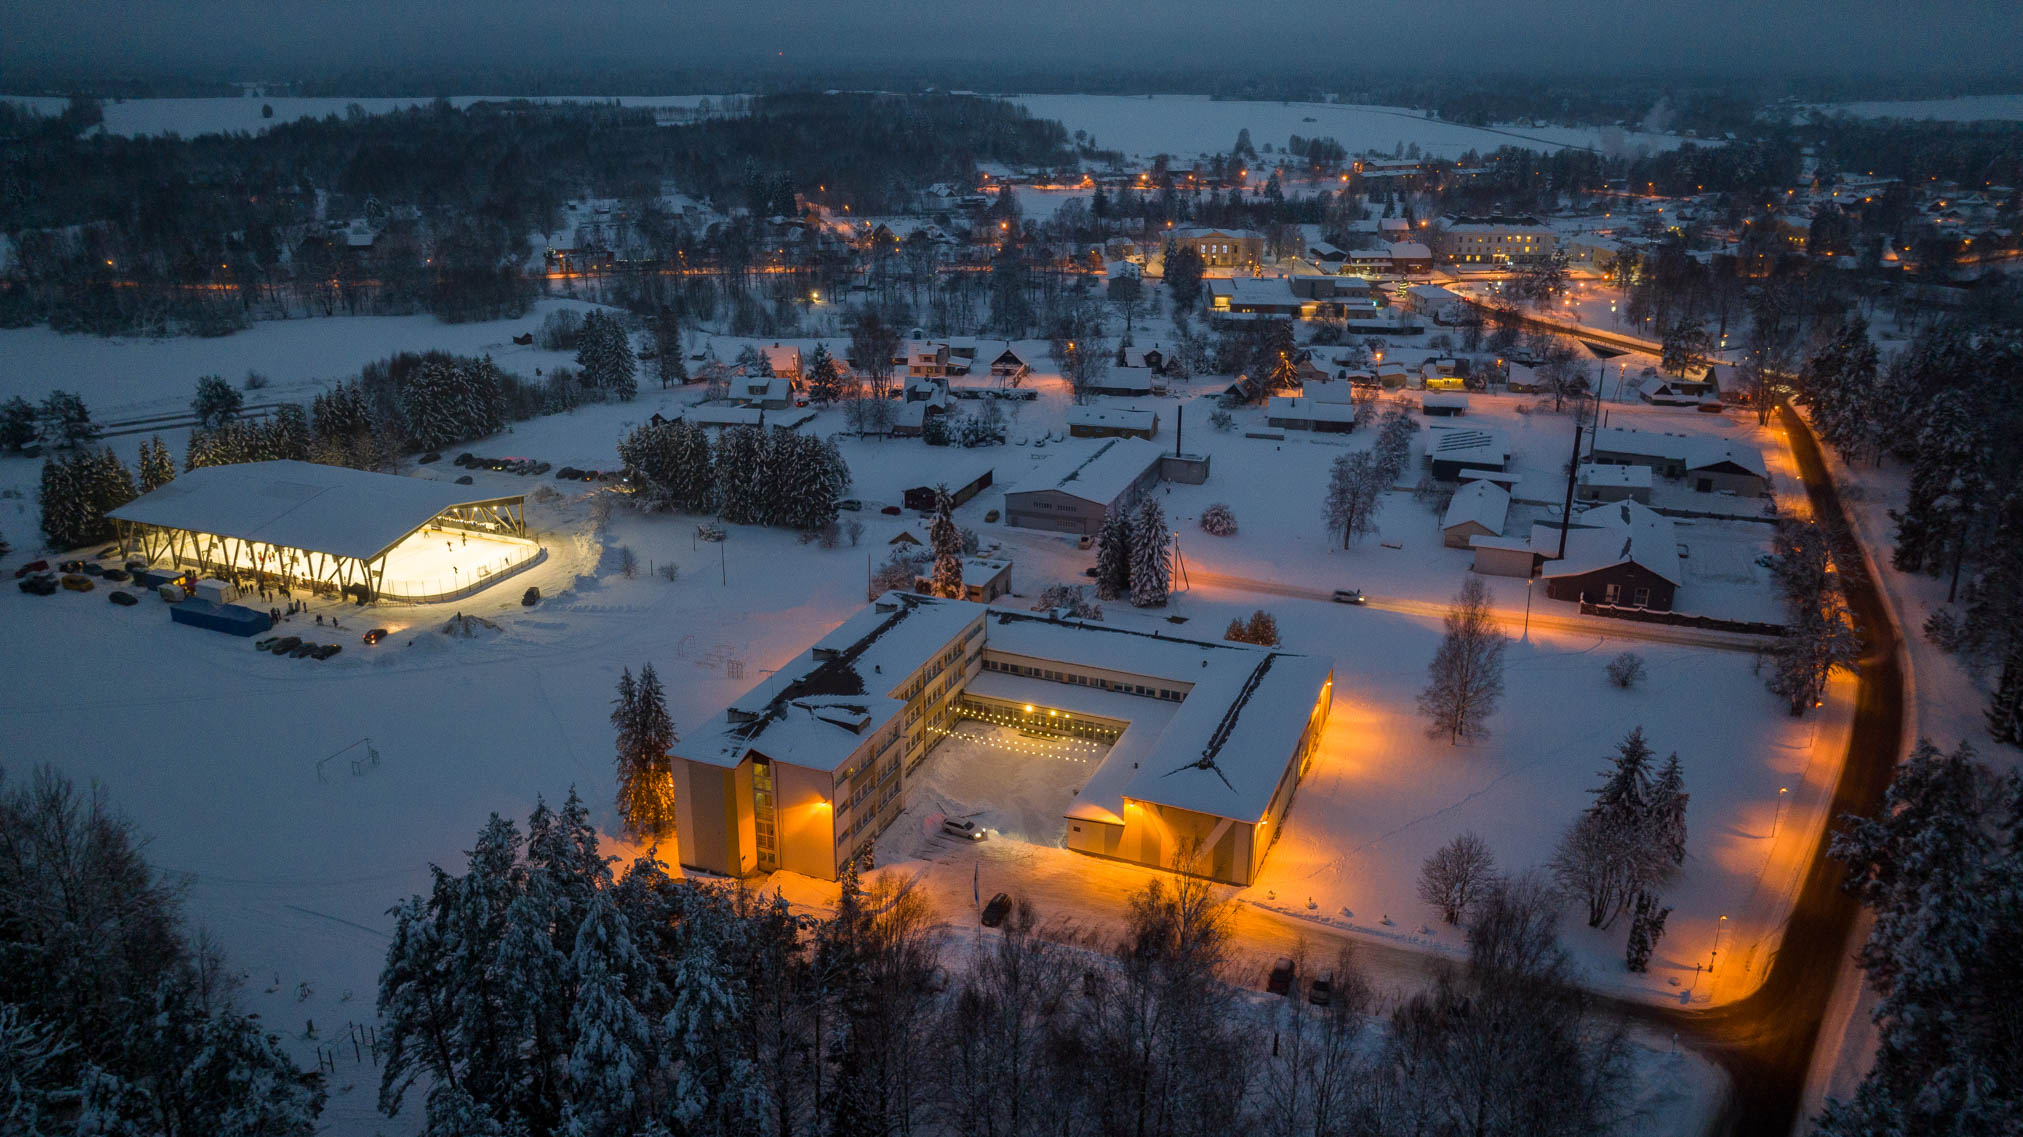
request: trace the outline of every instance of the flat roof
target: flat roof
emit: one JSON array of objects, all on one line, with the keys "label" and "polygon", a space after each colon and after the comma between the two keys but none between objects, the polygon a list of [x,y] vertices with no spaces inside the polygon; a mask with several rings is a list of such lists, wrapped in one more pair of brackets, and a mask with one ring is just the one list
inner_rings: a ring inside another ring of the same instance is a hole
[{"label": "flat roof", "polygon": [[205,467],[187,471],[173,481],[108,513],[115,519],[369,561],[381,555],[444,511],[460,506],[520,500],[522,493],[500,494],[443,481],[371,472],[301,461],[279,460]]},{"label": "flat roof", "polygon": [[1035,492],[1053,490],[1106,506],[1120,498],[1165,452],[1162,446],[1144,438],[1113,438],[1101,442],[1093,451],[1066,449],[1058,452],[1020,481],[1011,492]]},{"label": "flat roof", "polygon": [[1354,424],[1357,408],[1350,402],[1319,399],[1308,397],[1272,396],[1268,402],[1267,419],[1280,418]]},{"label": "flat roof", "polygon": [[1156,412],[1137,408],[1102,407],[1082,405],[1069,407],[1066,412],[1066,421],[1071,425],[1111,426],[1132,429],[1152,429],[1156,424]]},{"label": "flat roof", "polygon": [[[1126,730],[1077,799],[1076,810],[1122,810],[1123,798],[1250,822],[1261,817],[1277,788],[1317,699],[1323,698],[1333,670],[1331,661],[1246,645],[1146,634],[1093,622],[993,610],[986,630],[985,653],[1053,660],[1153,679],[1188,688],[1162,730]],[[1048,705],[1072,703],[1085,688],[1065,683],[1048,683]],[[1172,705],[1171,701],[1140,697],[1140,703]],[[1121,718],[1116,710],[1086,710]]]}]

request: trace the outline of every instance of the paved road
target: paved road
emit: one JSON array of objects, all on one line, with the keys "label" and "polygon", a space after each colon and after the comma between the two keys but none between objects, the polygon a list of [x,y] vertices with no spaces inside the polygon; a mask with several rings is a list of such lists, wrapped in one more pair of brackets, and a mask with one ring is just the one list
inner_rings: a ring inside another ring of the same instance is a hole
[{"label": "paved road", "polygon": [[[1542,630],[1690,646],[1754,654],[1770,645],[1766,637],[1599,617],[1570,615],[1550,610],[1548,606],[1561,603],[1540,598],[1529,617],[1529,624]],[[1189,584],[1194,585],[1284,596],[1330,602],[1333,591],[1256,578],[1189,569]],[[1434,619],[1444,618],[1449,607],[1446,603],[1366,596],[1366,608]],[[1514,632],[1526,626],[1523,610],[1498,610],[1493,614],[1506,629]]]},{"label": "paved road", "polygon": [[[1852,935],[1861,911],[1840,889],[1844,869],[1828,857],[1823,840],[1807,869],[1782,942],[1763,987],[1745,999],[1694,1013],[1624,1006],[1625,1014],[1671,1025],[1726,1067],[1736,1090],[1717,1132],[1741,1137],[1786,1137],[1796,1125],[1820,1028],[1847,955],[1855,949]],[[1901,753],[1906,697],[1899,628],[1874,579],[1858,564],[1842,572],[1849,603],[1866,636],[1857,685],[1849,749],[1830,807],[1831,815],[1875,813]],[[1787,405],[1780,408],[1814,511],[1823,524],[1854,535],[1811,431]]]}]

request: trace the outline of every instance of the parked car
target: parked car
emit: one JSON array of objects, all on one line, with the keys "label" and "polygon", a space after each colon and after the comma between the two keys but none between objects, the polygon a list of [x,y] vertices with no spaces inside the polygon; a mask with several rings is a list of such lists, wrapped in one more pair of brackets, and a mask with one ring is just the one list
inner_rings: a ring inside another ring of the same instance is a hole
[{"label": "parked car", "polygon": [[1000,517],[1000,511],[996,509],[991,509],[986,512],[984,519],[986,523],[996,523]]},{"label": "parked car", "polygon": [[1012,905],[1012,900],[1007,893],[1000,892],[993,896],[983,909],[980,918],[983,926],[994,928],[999,926],[1008,914]]},{"label": "parked car", "polygon": [[113,591],[108,598],[110,602],[118,606],[130,607],[139,604],[138,598],[134,594],[124,591]]},{"label": "parked car", "polygon": [[262,652],[268,651],[281,637],[272,635],[256,640],[252,645],[255,651]]},{"label": "parked car", "polygon": [[1307,997],[1310,1004],[1325,1007],[1330,1004],[1332,997],[1332,984],[1333,976],[1332,969],[1323,968],[1309,985]]},{"label": "parked car", "polygon": [[45,574],[41,574],[23,578],[18,584],[23,593],[42,596],[52,595],[58,588],[55,577]]},{"label": "parked car", "polygon": [[880,512],[885,515],[896,516],[900,515],[902,511],[901,507],[889,505],[881,508]]},{"label": "parked car", "polygon": [[1092,547],[1094,541],[1092,535],[1084,534],[1077,538],[1076,547],[1081,550],[1086,550]]},{"label": "parked car", "polygon": [[1289,995],[1296,976],[1296,968],[1293,960],[1288,957],[1279,957],[1274,964],[1268,976],[1265,990],[1269,993],[1282,996]]},{"label": "parked car", "polygon": [[859,511],[863,508],[863,503],[858,499],[851,498],[842,500],[837,503],[838,510]]},{"label": "parked car", "polygon": [[272,653],[278,655],[284,655],[298,647],[303,642],[298,636],[282,636],[272,642],[269,647]]},{"label": "parked car", "polygon": [[461,485],[472,485],[474,480],[471,475],[464,475],[456,478],[454,484]]},{"label": "parked car", "polygon": [[423,465],[430,464],[440,460],[441,456],[440,452],[430,451],[423,455],[418,459],[418,463]]},{"label": "parked car", "polygon": [[342,648],[340,644],[331,644],[318,647],[311,654],[311,658],[320,661],[330,658],[341,652]]},{"label": "parked car", "polygon": [[298,659],[305,658],[319,649],[319,645],[304,641],[287,653],[290,657]]},{"label": "parked car", "polygon": [[462,452],[453,461],[453,465],[461,467],[469,465],[473,459],[473,455],[469,452]]},{"label": "parked car", "polygon": [[122,583],[131,580],[131,575],[127,570],[116,568],[102,569],[102,578],[108,581]]},{"label": "parked car", "polygon": [[363,642],[369,645],[374,645],[382,641],[388,633],[386,629],[380,628],[374,628],[364,633],[362,637]]},{"label": "parked car", "polygon": [[59,566],[59,571],[66,574],[74,574],[81,573],[84,567],[85,562],[81,560],[62,561]]},{"label": "parked car", "polygon": [[1334,602],[1347,604],[1362,605],[1366,603],[1365,594],[1359,589],[1338,589],[1333,592],[1332,598]]},{"label": "parked car", "polygon": [[32,574],[48,571],[49,567],[47,560],[35,560],[27,563],[17,569],[14,575],[16,579],[21,579]]},{"label": "parked car", "polygon": [[76,573],[67,573],[61,579],[61,584],[64,589],[77,592],[89,592],[95,587],[93,581],[87,576]]},{"label": "parked car", "polygon": [[986,831],[973,821],[967,819],[947,818],[942,823],[941,828],[944,833],[964,840],[980,841],[986,838]]},{"label": "parked car", "polygon": [[106,570],[100,565],[91,562],[87,562],[82,565],[80,570],[84,575],[92,577],[102,577]]},{"label": "parked car", "polygon": [[539,588],[535,586],[531,586],[525,590],[521,599],[521,605],[525,607],[532,607],[540,601],[541,595]]},{"label": "parked car", "polygon": [[549,463],[544,461],[536,463],[527,473],[536,476],[547,473],[552,467]]},{"label": "parked car", "polygon": [[1096,567],[1092,565],[1087,567],[1083,571],[1083,575],[1092,578],[1098,577],[1098,571]]}]

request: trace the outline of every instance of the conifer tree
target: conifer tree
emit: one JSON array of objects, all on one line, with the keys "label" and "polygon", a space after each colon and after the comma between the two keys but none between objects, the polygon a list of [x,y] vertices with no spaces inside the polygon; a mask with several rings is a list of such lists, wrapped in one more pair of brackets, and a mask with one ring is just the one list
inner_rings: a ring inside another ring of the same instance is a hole
[{"label": "conifer tree", "polygon": [[641,1090],[649,1084],[653,1058],[650,1026],[634,1001],[647,968],[608,893],[597,892],[578,934],[571,962],[578,986],[569,1018],[574,1042],[568,1061],[570,1095],[563,1129],[571,1137],[629,1137],[642,1111]]},{"label": "conifer tree", "polygon": [[1146,496],[1140,504],[1130,532],[1131,563],[1130,580],[1130,602],[1135,607],[1158,607],[1167,604],[1171,586],[1171,566],[1168,546],[1170,535],[1162,510],[1156,499]]},{"label": "conifer tree", "polygon": [[219,376],[210,375],[198,378],[192,410],[201,426],[206,429],[216,429],[237,418],[243,406],[243,394]]},{"label": "conifer tree", "polygon": [[622,672],[611,720],[616,729],[617,807],[628,831],[642,838],[657,839],[674,831],[673,779],[669,751],[677,739],[666,708],[664,692],[651,665],[645,664],[636,682],[628,669]]},{"label": "conifer tree", "polygon": [[726,427],[719,432],[712,460],[716,475],[717,507],[720,515],[725,521],[737,524],[755,524],[761,522],[765,505],[764,485],[758,481],[762,439],[759,428],[751,426]]},{"label": "conifer tree", "polygon": [[843,388],[841,368],[824,343],[818,342],[813,350],[804,373],[809,394],[814,401],[825,406],[835,402],[842,397]]},{"label": "conifer tree", "polygon": [[935,596],[960,599],[963,594],[963,565],[961,536],[952,516],[953,506],[952,499],[945,484],[936,487],[935,515],[929,531],[929,543],[934,556],[932,591]]},{"label": "conifer tree", "polygon": [[1115,600],[1131,591],[1132,555],[1131,525],[1125,508],[1116,508],[1109,511],[1098,534],[1095,585],[1098,597],[1104,600]]},{"label": "conifer tree", "polygon": [[654,353],[654,373],[664,389],[671,385],[686,384],[688,378],[683,351],[679,320],[671,307],[662,304],[657,310],[648,329]]}]

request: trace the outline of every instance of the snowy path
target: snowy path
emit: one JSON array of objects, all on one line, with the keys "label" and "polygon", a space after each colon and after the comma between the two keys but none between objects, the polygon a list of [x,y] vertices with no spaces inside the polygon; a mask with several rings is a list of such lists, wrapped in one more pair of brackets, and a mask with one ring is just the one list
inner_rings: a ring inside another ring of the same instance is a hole
[{"label": "snowy path", "polygon": [[[1545,630],[1658,643],[1673,644],[1752,654],[1765,650],[1770,643],[1762,637],[1636,622],[1560,615],[1536,609],[1528,616],[1528,624]],[[1195,586],[1263,593],[1319,601],[1332,601],[1332,591],[1267,580],[1196,570],[1190,570],[1189,579]],[[1448,604],[1399,598],[1366,597],[1365,608],[1439,620],[1447,615]],[[1521,610],[1495,609],[1494,616],[1507,630],[1516,631],[1526,626],[1527,618]]]}]

